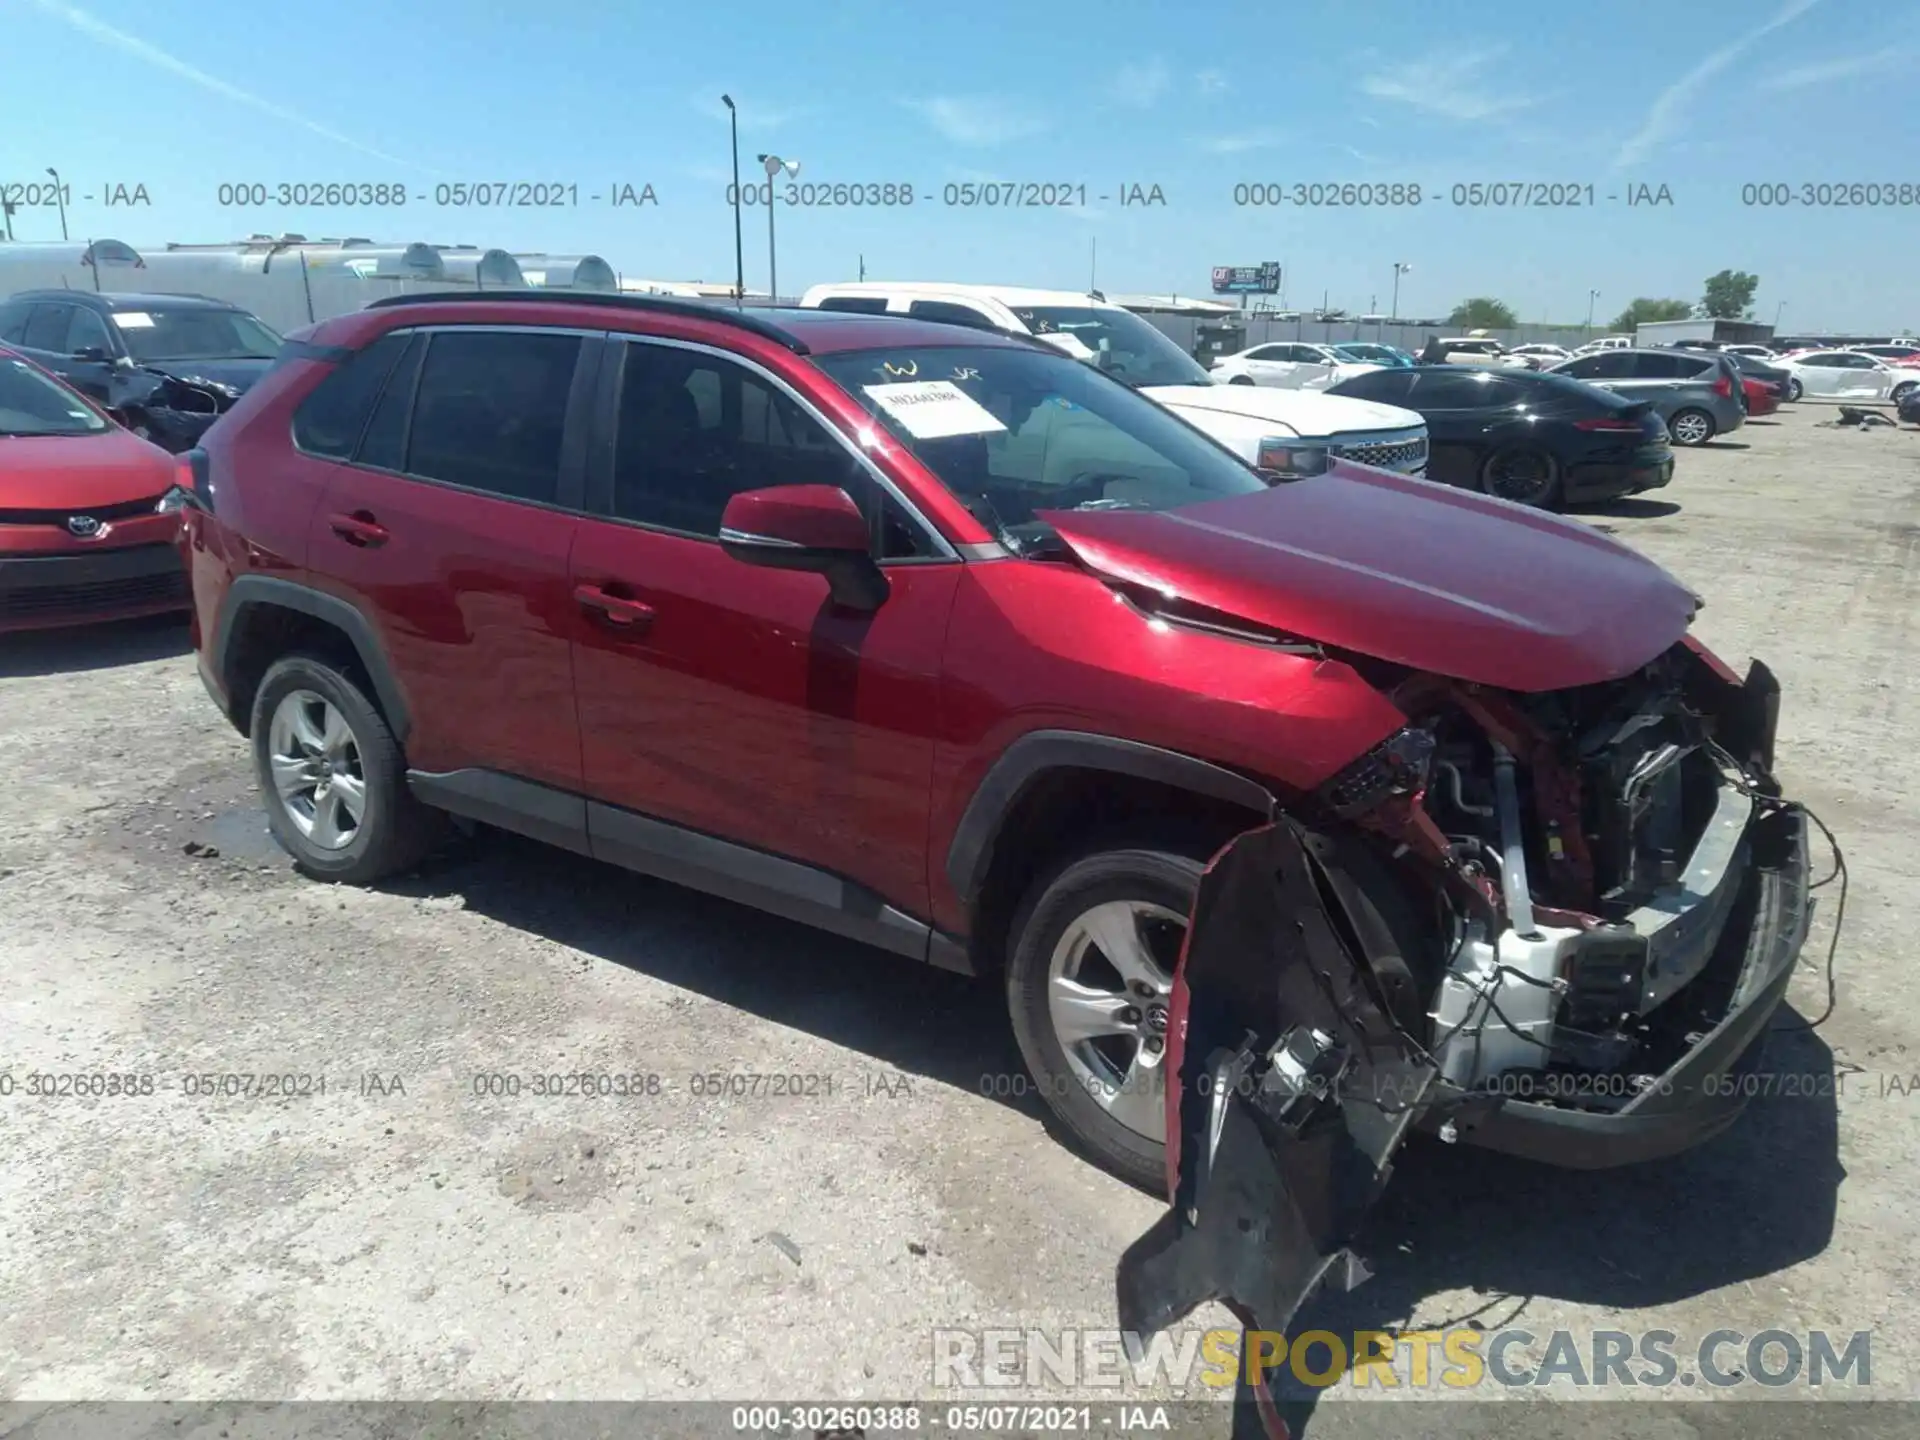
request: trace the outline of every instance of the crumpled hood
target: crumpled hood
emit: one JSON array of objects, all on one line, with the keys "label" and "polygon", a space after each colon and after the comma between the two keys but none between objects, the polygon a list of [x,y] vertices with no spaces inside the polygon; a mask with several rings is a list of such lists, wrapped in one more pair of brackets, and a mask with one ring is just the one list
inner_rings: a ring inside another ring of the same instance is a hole
[{"label": "crumpled hood", "polygon": [[1650,559],[1577,522],[1441,485],[1360,467],[1338,465],[1324,476],[1168,511],[1055,511],[1044,516],[1082,561],[1097,573],[1309,640],[1462,680],[1526,693],[1616,680],[1648,663],[1681,638],[1698,606],[1693,593]]},{"label": "crumpled hood", "polygon": [[1159,386],[1143,388],[1142,394],[1176,411],[1241,416],[1263,423],[1264,435],[1319,437],[1349,433],[1424,427],[1422,415],[1400,407],[1312,390],[1222,384],[1202,386]]},{"label": "crumpled hood", "polygon": [[274,363],[271,359],[256,359],[160,360],[139,367],[157,376],[165,376],[190,384],[209,382],[232,387],[243,395]]}]

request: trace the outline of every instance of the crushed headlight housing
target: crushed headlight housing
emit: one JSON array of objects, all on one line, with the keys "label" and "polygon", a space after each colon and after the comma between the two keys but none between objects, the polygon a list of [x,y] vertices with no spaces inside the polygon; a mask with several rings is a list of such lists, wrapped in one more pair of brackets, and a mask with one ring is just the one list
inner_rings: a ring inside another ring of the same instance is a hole
[{"label": "crushed headlight housing", "polygon": [[1407,726],[1382,742],[1321,785],[1320,798],[1335,815],[1344,818],[1363,813],[1390,798],[1415,794],[1427,787],[1436,741],[1430,730]]},{"label": "crushed headlight housing", "polygon": [[1326,446],[1295,439],[1270,438],[1261,441],[1257,450],[1256,468],[1270,479],[1280,481],[1303,479],[1324,473],[1331,467],[1332,455]]}]

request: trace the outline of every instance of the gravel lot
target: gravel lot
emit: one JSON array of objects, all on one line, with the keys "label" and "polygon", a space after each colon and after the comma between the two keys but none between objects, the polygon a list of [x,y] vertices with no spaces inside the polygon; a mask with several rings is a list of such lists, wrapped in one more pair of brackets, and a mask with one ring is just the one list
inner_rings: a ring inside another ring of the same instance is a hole
[{"label": "gravel lot", "polygon": [[[1031,1102],[982,1093],[1020,1068],[997,992],[726,904],[504,837],[483,834],[400,887],[363,893],[304,882],[264,837],[243,743],[218,719],[194,675],[181,625],[162,623],[0,640],[0,756],[11,797],[0,820],[0,1066],[20,1083],[0,1114],[0,1399],[584,1399],[929,1396],[935,1328],[1112,1325],[1112,1262],[1160,1208],[1061,1149]],[[1919,1287],[1920,1024],[1907,1012],[1920,945],[1899,906],[1920,873],[1920,431],[1822,429],[1828,411],[1804,405],[1681,459],[1669,491],[1586,517],[1659,559],[1709,598],[1699,632],[1736,666],[1759,653],[1783,679],[1782,776],[1840,837],[1851,875],[1834,1016],[1815,1033],[1785,1013],[1773,1056],[1784,1087],[1824,1092],[1761,1099],[1732,1132],[1681,1161],[1639,1171],[1572,1177],[1431,1144],[1409,1151],[1366,1247],[1377,1278],[1313,1308],[1329,1328],[1481,1322],[1490,1329],[1874,1330],[1872,1397],[1915,1398],[1920,1344],[1898,1323]],[[1683,1435],[1786,1431],[1801,1406],[1556,1411],[1555,1433]],[[474,1077],[560,1071],[662,1076],[657,1097],[478,1096]],[[696,1099],[688,1079],[709,1070],[830,1076],[831,1095]],[[23,1094],[28,1070],[153,1076],[152,1095],[44,1101]],[[188,1097],[180,1077],[206,1071],[324,1078],[324,1095]],[[1800,1017],[1819,1015],[1836,888],[1826,888],[1792,1002]],[[1545,1433],[1527,1404],[1492,1424],[1455,1405],[1425,1412],[1428,1434]],[[1320,1404],[1310,1434],[1375,1434],[1386,1417],[1339,1394]]]}]

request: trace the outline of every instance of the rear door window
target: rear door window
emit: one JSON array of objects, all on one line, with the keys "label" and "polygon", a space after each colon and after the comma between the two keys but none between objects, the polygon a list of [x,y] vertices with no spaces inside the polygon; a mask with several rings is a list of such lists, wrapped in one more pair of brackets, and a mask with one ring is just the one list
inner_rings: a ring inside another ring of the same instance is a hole
[{"label": "rear door window", "polygon": [[969,306],[955,303],[929,300],[914,300],[909,304],[908,315],[925,320],[993,331],[999,329],[985,315]]},{"label": "rear door window", "polygon": [[424,356],[409,426],[405,470],[410,474],[509,498],[546,504],[557,504],[567,410],[583,341],[576,335],[526,331],[448,331],[432,334]]},{"label": "rear door window", "polygon": [[65,342],[71,318],[71,306],[59,303],[36,304],[26,324],[21,344],[25,348],[51,354],[65,354]]},{"label": "rear door window", "polygon": [[829,296],[820,301],[817,307],[822,310],[869,314],[885,314],[889,303],[885,296]]}]

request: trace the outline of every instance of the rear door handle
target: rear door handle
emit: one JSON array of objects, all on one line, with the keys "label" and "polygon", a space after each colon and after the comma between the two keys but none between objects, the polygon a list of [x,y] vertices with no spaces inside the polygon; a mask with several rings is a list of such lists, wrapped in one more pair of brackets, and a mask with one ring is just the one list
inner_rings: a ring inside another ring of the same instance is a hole
[{"label": "rear door handle", "polygon": [[642,627],[651,622],[655,614],[654,607],[638,599],[611,594],[598,584],[581,584],[575,588],[574,597],[581,606],[599,613],[606,623],[622,627]]},{"label": "rear door handle", "polygon": [[386,543],[391,537],[386,528],[377,523],[369,512],[361,511],[350,514],[335,513],[328,518],[331,531],[348,543],[363,548],[376,548]]}]

